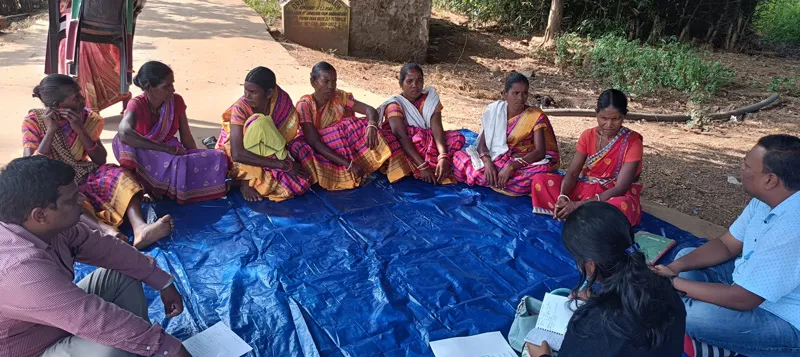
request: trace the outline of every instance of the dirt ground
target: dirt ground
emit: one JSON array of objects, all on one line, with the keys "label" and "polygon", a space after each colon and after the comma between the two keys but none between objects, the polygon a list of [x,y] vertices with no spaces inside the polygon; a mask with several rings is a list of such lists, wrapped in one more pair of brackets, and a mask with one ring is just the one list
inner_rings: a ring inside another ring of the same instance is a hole
[{"label": "dirt ground", "polygon": [[[762,135],[778,133],[800,134],[800,98],[783,96],[779,102],[736,123],[717,123],[700,131],[681,124],[630,122],[625,124],[645,137],[645,164],[642,179],[645,186],[643,198],[726,227],[735,219],[749,199],[735,180],[739,178],[739,167],[744,155]],[[575,74],[560,69],[540,55],[531,56],[526,39],[465,26],[466,18],[435,9],[430,27],[430,45],[425,76],[426,84],[435,86],[442,97],[445,122],[458,127],[478,130],[480,115],[487,104],[499,98],[504,78],[512,71],[533,71],[531,104],[536,104],[536,95],[546,95],[554,98],[556,107],[593,109],[597,97],[604,88],[598,82],[579,78]],[[800,74],[800,60],[729,53],[712,53],[711,57],[735,68],[738,74],[736,83],[717,95],[709,104],[713,111],[725,111],[757,102],[769,96],[766,86],[774,75],[789,76]],[[287,40],[276,30],[271,33],[304,66],[309,67],[322,59],[331,63],[339,70],[339,77],[372,92],[388,96],[399,92],[398,75],[402,63],[337,56],[296,45]],[[631,111],[661,113],[688,113],[692,108],[680,93],[660,93],[656,96],[631,98]],[[560,118],[552,119],[566,163],[571,158],[577,139],[582,131],[596,124],[593,118]],[[272,24],[271,29],[280,29],[278,24]]]}]

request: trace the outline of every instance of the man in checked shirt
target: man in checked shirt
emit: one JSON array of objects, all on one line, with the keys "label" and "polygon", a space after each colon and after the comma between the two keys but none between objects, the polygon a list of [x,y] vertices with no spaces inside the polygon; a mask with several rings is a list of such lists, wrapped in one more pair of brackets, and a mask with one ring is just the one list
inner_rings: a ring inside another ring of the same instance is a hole
[{"label": "man in checked shirt", "polygon": [[[74,180],[74,170],[66,164],[39,155],[14,160],[0,171],[0,356],[26,357],[87,356],[97,357],[126,356],[190,356],[179,340],[167,334],[159,324],[151,325],[148,319],[148,308],[141,282],[160,292],[167,318],[177,316],[183,311],[182,297],[174,286],[174,278],[156,266],[154,260],[117,238],[105,235],[80,222],[84,198]],[[75,261],[101,267],[77,284],[73,283]]]}]

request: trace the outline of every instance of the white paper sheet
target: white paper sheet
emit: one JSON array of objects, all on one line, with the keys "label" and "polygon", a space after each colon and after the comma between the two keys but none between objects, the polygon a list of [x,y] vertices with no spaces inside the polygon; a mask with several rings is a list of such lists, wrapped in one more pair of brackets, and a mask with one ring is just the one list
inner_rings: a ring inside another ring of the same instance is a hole
[{"label": "white paper sheet", "polygon": [[517,357],[518,355],[509,345],[500,332],[496,331],[477,335],[464,337],[459,337],[430,342],[430,346],[433,352],[436,357]]},{"label": "white paper sheet", "polygon": [[193,357],[239,357],[253,350],[249,345],[231,330],[227,325],[222,322],[218,322],[217,324],[183,342],[183,344]]}]

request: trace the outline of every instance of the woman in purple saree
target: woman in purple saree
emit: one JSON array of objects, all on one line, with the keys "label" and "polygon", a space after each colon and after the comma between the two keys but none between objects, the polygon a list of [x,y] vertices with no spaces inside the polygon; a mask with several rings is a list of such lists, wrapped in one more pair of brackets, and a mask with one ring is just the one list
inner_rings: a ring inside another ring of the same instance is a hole
[{"label": "woman in purple saree", "polygon": [[[226,154],[219,150],[198,150],[190,130],[186,113],[186,106],[181,96],[174,92],[174,75],[171,69],[163,63],[152,61],[142,65],[133,83],[145,92],[133,99],[129,103],[119,128],[119,132],[113,142],[113,150],[121,166],[135,173],[139,181],[147,192],[159,196],[166,196],[182,204],[221,198],[227,193],[226,180],[228,160]],[[180,131],[180,141],[175,135]]]}]

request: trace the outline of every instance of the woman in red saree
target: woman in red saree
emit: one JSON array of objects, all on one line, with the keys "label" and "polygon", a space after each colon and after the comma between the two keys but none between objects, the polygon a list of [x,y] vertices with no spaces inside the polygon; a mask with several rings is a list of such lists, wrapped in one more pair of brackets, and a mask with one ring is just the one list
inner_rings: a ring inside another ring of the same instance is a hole
[{"label": "woman in red saree", "polygon": [[477,144],[457,153],[454,158],[454,175],[461,182],[471,185],[490,187],[503,194],[514,196],[529,195],[531,180],[536,176],[557,169],[559,165],[559,154],[557,140],[548,118],[537,108],[527,106],[529,82],[526,76],[514,72],[507,80],[503,93],[505,100],[492,103],[488,106],[481,120],[481,130]]},{"label": "woman in red saree", "polygon": [[416,178],[429,183],[446,184],[457,183],[452,174],[452,158],[465,144],[465,137],[457,131],[444,131],[441,112],[443,108],[436,90],[432,87],[424,88],[424,76],[422,68],[417,64],[409,63],[402,68],[400,74],[400,84],[403,94],[393,96],[378,109],[379,118],[386,118],[382,125],[382,133],[393,153],[382,169],[387,174],[389,181],[393,183],[411,174]]},{"label": "woman in red saree", "polygon": [[[351,93],[337,89],[337,74],[335,68],[327,62],[319,62],[312,68],[311,83],[314,90],[313,94],[303,96],[296,105],[301,130],[301,134],[289,144],[290,151],[293,157],[299,161],[311,176],[311,182],[316,183],[326,190],[343,190],[356,188],[362,184],[363,178],[378,170],[390,156],[391,152],[383,136],[379,133],[377,111],[372,107],[356,100]],[[356,117],[356,113],[366,115],[367,119]]]},{"label": "woman in red saree", "polygon": [[275,73],[266,67],[256,67],[247,74],[244,84],[244,95],[235,102],[222,116],[222,129],[216,147],[228,153],[230,169],[228,175],[238,185],[245,201],[262,201],[265,197],[277,203],[305,193],[310,189],[309,174],[288,155],[287,144],[296,137],[299,127],[298,119],[294,104],[288,94],[277,85]]},{"label": "woman in red saree", "polygon": [[104,126],[104,118],[84,106],[86,102],[78,83],[68,75],[52,74],[43,79],[35,89],[33,95],[45,103],[45,109],[31,109],[23,122],[22,129],[24,156],[43,155],[70,165],[76,172],[75,180],[86,199],[85,206],[84,222],[100,229],[106,234],[117,236],[124,240],[129,240],[115,228],[122,224],[123,218],[127,217],[133,229],[134,237],[133,245],[142,250],[156,241],[169,235],[172,229],[173,221],[171,215],[165,215],[152,224],[147,224],[141,209],[143,190],[132,173],[116,165],[106,163],[107,153],[99,138]]},{"label": "woman in red saree", "polygon": [[[227,192],[226,178],[228,163],[227,155],[221,150],[198,150],[191,132],[186,113],[187,108],[181,96],[175,93],[174,84],[174,73],[168,66],[160,62],[153,61],[144,63],[133,82],[145,92],[131,100],[120,124],[118,134],[113,141],[113,150],[121,166],[135,173],[139,181],[147,192],[155,196],[167,196],[180,204],[184,204],[222,198]],[[180,132],[180,140],[175,136]]]},{"label": "woman in red saree", "polygon": [[642,209],[640,199],[642,185],[638,182],[642,169],[643,139],[641,135],[622,126],[627,110],[627,99],[623,92],[610,88],[600,95],[597,105],[597,127],[584,131],[579,138],[576,154],[565,176],[557,174],[540,175],[534,178],[531,190],[534,213],[552,215],[557,219],[564,219],[578,207],[589,201],[602,201],[610,203],[620,209],[634,226],[641,222]]}]

